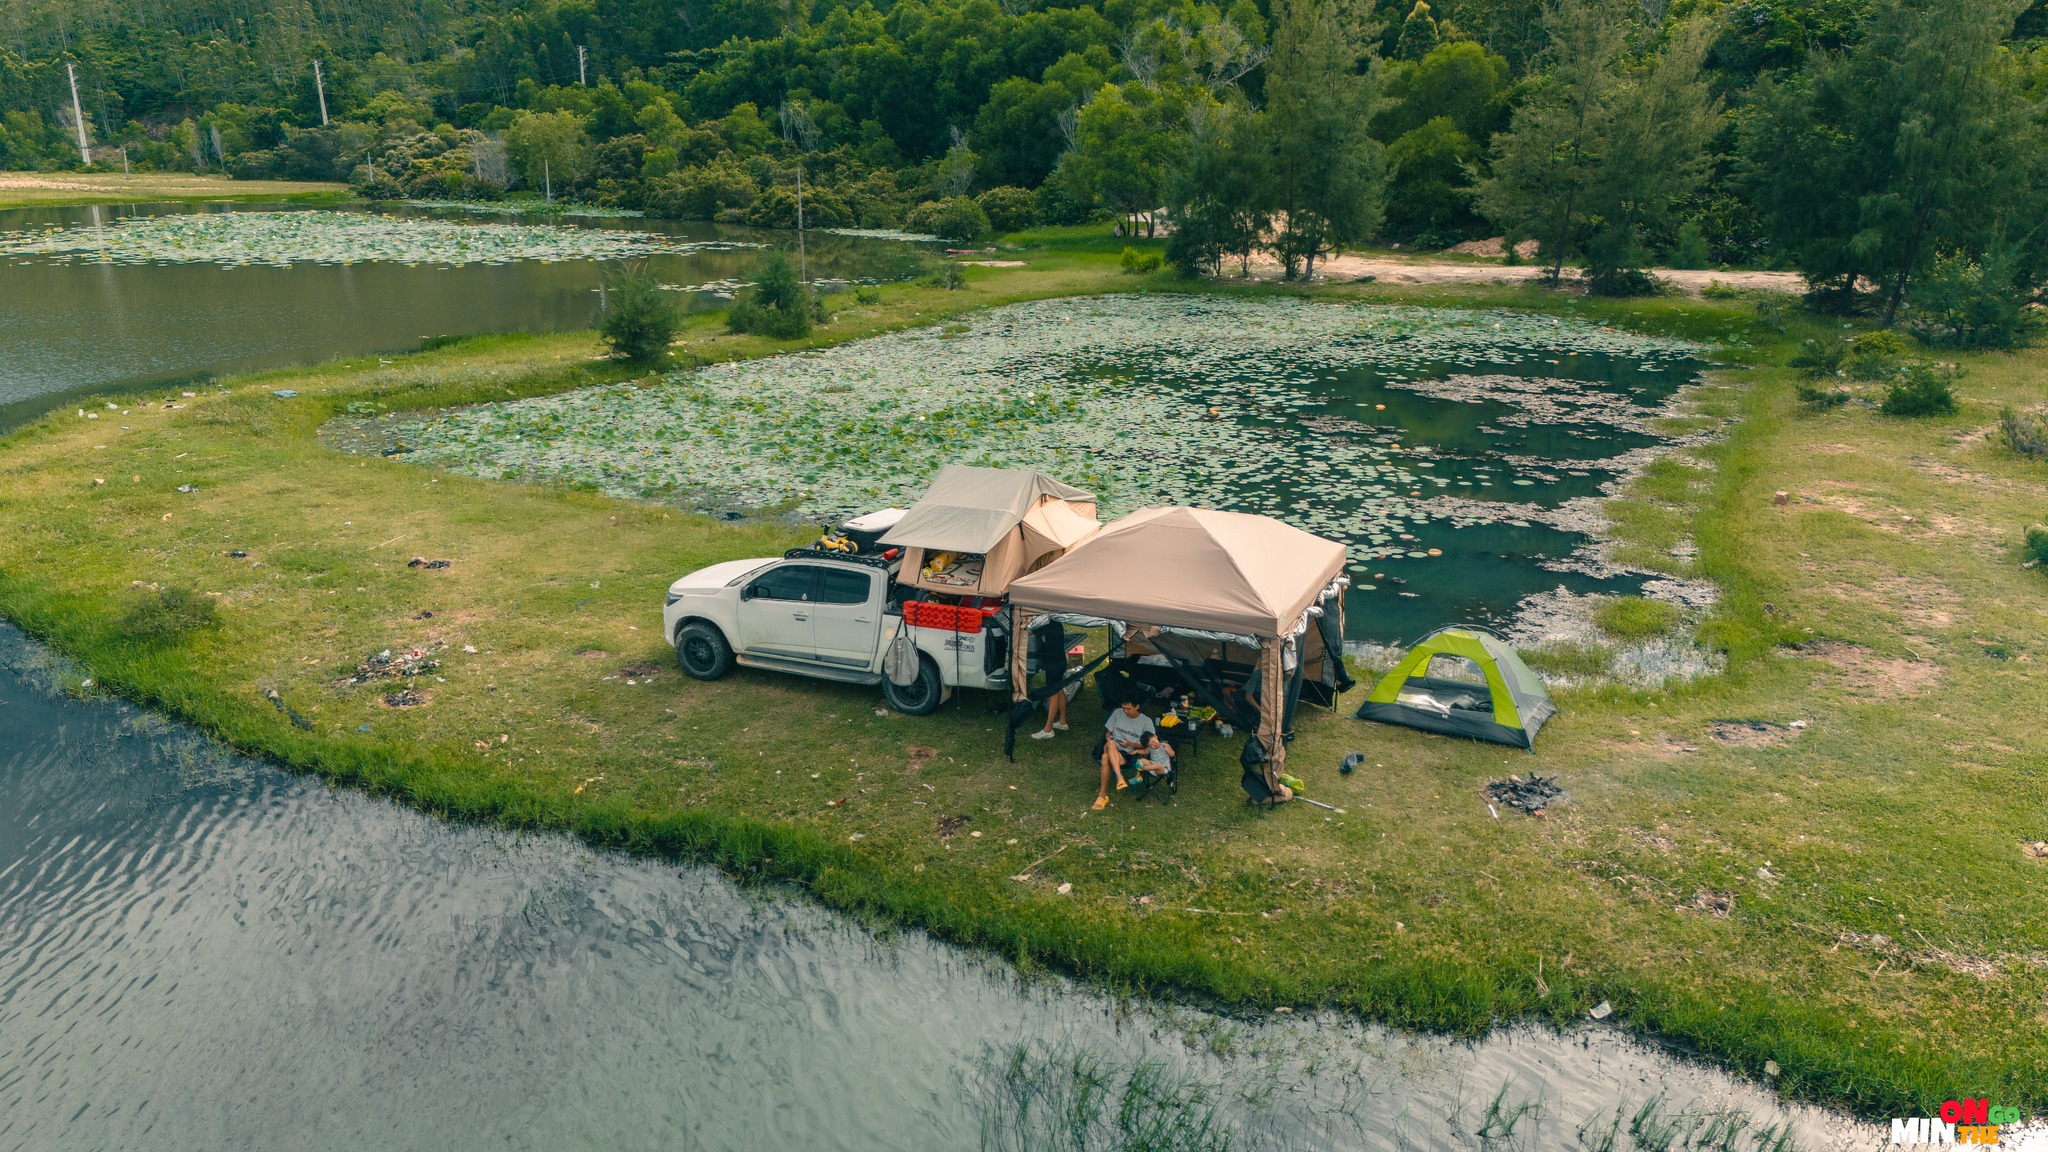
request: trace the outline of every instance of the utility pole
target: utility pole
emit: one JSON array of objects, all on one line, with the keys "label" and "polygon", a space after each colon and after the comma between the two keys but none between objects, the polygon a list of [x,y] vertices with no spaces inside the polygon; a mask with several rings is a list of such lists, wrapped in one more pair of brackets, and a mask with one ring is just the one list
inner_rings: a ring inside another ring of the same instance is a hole
[{"label": "utility pole", "polygon": [[808,285],[803,184],[805,154],[817,146],[818,130],[800,104],[785,102],[779,110],[785,141],[795,147],[797,163],[797,217],[799,236],[800,280]]},{"label": "utility pole", "polygon": [[544,186],[546,201],[550,206],[552,202],[551,183],[551,166],[548,158],[544,156]]},{"label": "utility pole", "polygon": [[313,67],[316,84],[316,90],[321,116],[322,127],[328,126],[329,120],[327,107],[324,96],[324,81],[321,62],[316,59],[313,63]]},{"label": "utility pole", "polygon": [[587,50],[585,46],[579,45],[577,50],[578,52],[579,86],[587,86]]},{"label": "utility pole", "polygon": [[67,61],[67,69],[74,112],[74,121],[82,164],[89,165],[91,162],[90,151],[75,73],[75,64]]}]

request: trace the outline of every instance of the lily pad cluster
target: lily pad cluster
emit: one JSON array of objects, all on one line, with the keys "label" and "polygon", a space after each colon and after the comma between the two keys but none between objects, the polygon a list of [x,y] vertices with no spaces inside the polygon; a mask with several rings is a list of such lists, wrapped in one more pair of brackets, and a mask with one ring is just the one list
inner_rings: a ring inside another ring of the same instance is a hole
[{"label": "lily pad cluster", "polygon": [[614,495],[660,499],[703,509],[779,510],[817,521],[915,500],[941,464],[1032,467],[1096,491],[1107,516],[1150,504],[1189,504],[1268,514],[1347,543],[1354,563],[1439,556],[1421,536],[1428,523],[1522,525],[1555,518],[1561,482],[1591,475],[1599,463],[1500,450],[1477,454],[1448,450],[1361,397],[1420,393],[1444,427],[1569,425],[1572,435],[1645,438],[1670,387],[1652,395],[1554,375],[1577,362],[1685,374],[1701,347],[1563,319],[1513,312],[1350,305],[1291,300],[1137,294],[1013,304],[958,322],[817,351],[678,372],[653,387],[623,385],[468,409],[396,430],[410,457],[476,475],[588,483]]},{"label": "lily pad cluster", "polygon": [[518,261],[611,260],[651,255],[754,247],[729,241],[686,242],[648,232],[549,225],[484,223],[337,211],[289,211],[180,214],[128,217],[106,226],[78,225],[34,231],[0,232],[0,256],[38,256],[119,264],[170,263],[211,263],[229,267],[264,265],[283,267],[296,263],[347,264],[376,261],[435,265],[502,264]]}]

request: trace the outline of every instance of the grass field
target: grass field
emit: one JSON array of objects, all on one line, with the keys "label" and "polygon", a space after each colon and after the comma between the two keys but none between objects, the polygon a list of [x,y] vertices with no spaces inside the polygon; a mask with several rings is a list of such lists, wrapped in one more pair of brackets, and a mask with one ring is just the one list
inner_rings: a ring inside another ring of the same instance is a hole
[{"label": "grass field", "polygon": [[0,209],[53,205],[188,200],[212,201],[217,200],[342,199],[348,196],[347,186],[336,183],[231,180],[225,177],[188,173],[0,172]]},{"label": "grass field", "polygon": [[[1699,420],[1727,426],[1707,468],[1660,464],[1613,513],[1631,552],[1720,582],[1726,596],[1701,636],[1730,656],[1727,675],[1663,691],[1569,691],[1536,755],[1362,724],[1339,712],[1308,717],[1288,762],[1343,817],[1296,804],[1265,815],[1241,802],[1233,746],[1205,746],[1174,806],[1121,802],[1096,815],[1085,734],[1101,716],[1083,694],[1072,734],[999,757],[1000,725],[972,693],[928,720],[880,712],[877,692],[744,671],[713,685],[683,679],[660,637],[661,590],[682,571],[800,542],[787,525],[720,522],[581,492],[467,479],[322,448],[316,432],[352,402],[427,409],[629,378],[584,336],[483,338],[384,364],[373,358],[234,380],[86,420],[67,409],[0,440],[0,614],[83,662],[101,685],[177,715],[239,747],[451,817],[573,831],[600,846],[712,861],[736,874],[790,880],[829,904],[1128,988],[1253,1007],[1328,1003],[1393,1023],[1475,1032],[1514,1016],[1572,1022],[1606,999],[1625,1025],[1781,1086],[1870,1116],[1921,1115],[1958,1094],[2048,1109],[2048,921],[2038,913],[2048,866],[2021,846],[2048,837],[2042,778],[2048,573],[2021,568],[2020,530],[2048,512],[2048,466],[2011,457],[1985,436],[2002,402],[2041,404],[2048,354],[1971,357],[1957,417],[1894,421],[1863,405],[1814,416],[1793,403],[1787,339],[1754,323],[1747,305],[1667,300],[1605,305],[1519,288],[1397,293],[1350,286],[1330,295],[1529,306],[1665,331],[1752,336],[1699,396]],[[879,304],[844,310],[810,342],[829,343],[1016,298],[1170,283],[1119,276],[1107,245],[1095,252],[1028,252],[1023,269],[969,269],[965,291],[890,286]],[[424,705],[387,708],[387,686],[336,687],[367,653],[427,646],[442,665],[412,682]],[[1559,777],[1574,799],[1538,818],[1486,808],[1486,781],[1533,771]],[[703,360],[780,350],[698,323],[685,350]],[[219,624],[181,632],[158,590],[180,589],[218,604]],[[412,556],[452,559],[445,571],[407,568]],[[1334,770],[1353,749],[1368,757],[1354,777]]]}]

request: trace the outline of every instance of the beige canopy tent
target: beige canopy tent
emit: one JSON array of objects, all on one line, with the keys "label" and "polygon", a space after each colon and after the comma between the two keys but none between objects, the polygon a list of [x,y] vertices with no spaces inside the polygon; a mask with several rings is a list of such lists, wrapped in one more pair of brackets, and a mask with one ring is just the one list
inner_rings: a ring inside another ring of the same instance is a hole
[{"label": "beige canopy tent", "polygon": [[[905,549],[899,581],[931,591],[964,596],[1001,596],[1015,578],[1046,564],[1099,530],[1094,495],[1033,471],[948,465],[937,471],[927,492],[879,542]],[[935,558],[952,553],[943,571],[929,571]]]},{"label": "beige canopy tent", "polygon": [[[1261,682],[1257,736],[1266,754],[1268,781],[1276,776],[1285,754],[1281,736],[1286,706],[1280,688],[1294,668],[1326,668],[1333,635],[1341,645],[1343,546],[1264,516],[1191,508],[1144,508],[1116,521],[1056,562],[1010,583],[1014,635],[1025,636],[1031,617],[1048,615],[1137,626],[1125,634],[1168,635],[1255,651]],[[1012,685],[1016,700],[1025,700],[1024,644],[1013,645]],[[1320,618],[1334,614],[1327,627]]]}]

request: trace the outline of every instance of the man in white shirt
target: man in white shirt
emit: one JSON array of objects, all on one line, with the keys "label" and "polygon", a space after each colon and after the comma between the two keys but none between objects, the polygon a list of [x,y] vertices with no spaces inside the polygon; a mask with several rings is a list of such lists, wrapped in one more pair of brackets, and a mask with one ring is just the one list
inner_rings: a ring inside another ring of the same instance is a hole
[{"label": "man in white shirt", "polygon": [[1105,724],[1105,736],[1098,795],[1092,809],[1099,811],[1107,807],[1110,782],[1114,776],[1118,790],[1128,787],[1121,771],[1125,763],[1136,759],[1146,751],[1149,740],[1157,732],[1152,719],[1143,715],[1135,701],[1127,701],[1118,709],[1111,712]]}]

